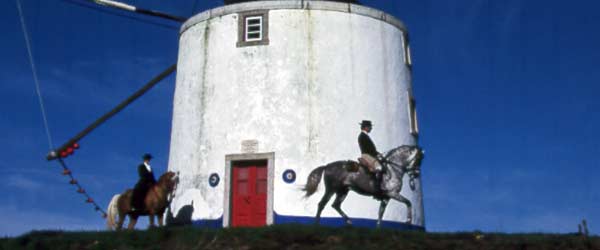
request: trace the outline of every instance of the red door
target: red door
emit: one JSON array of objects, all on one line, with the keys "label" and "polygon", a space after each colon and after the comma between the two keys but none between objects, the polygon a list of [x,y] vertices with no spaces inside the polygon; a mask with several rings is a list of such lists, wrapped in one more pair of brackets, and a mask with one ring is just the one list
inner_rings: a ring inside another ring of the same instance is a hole
[{"label": "red door", "polygon": [[266,225],[267,181],[267,165],[266,161],[254,161],[252,162],[243,162],[234,164],[232,178],[232,226],[237,227],[257,227]]}]

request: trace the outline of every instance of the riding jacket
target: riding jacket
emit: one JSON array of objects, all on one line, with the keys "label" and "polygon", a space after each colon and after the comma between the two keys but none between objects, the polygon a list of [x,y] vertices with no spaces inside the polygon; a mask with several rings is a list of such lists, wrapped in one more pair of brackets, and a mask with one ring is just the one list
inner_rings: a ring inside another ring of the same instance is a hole
[{"label": "riding jacket", "polygon": [[152,169],[143,163],[138,166],[138,172],[140,179],[138,182],[139,183],[145,183],[152,184],[156,183],[156,180],[152,171],[150,170]]},{"label": "riding jacket", "polygon": [[366,132],[362,131],[359,136],[358,139],[359,146],[361,151],[361,154],[366,154],[371,155],[371,156],[376,158],[379,154],[379,153],[376,149],[375,145]]},{"label": "riding jacket", "polygon": [[136,184],[133,191],[131,199],[132,199],[132,207],[136,209],[143,210],[144,206],[144,200],[149,190],[156,182],[154,175],[149,165],[143,163],[138,166],[138,173],[140,178]]}]

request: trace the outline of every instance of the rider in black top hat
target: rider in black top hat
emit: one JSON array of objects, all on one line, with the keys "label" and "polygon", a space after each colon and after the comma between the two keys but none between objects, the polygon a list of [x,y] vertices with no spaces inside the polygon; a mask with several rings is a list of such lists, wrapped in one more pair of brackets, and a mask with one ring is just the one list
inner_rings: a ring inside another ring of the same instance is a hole
[{"label": "rider in black top hat", "polygon": [[382,156],[377,150],[373,142],[367,133],[371,132],[373,126],[371,121],[367,120],[364,120],[360,123],[361,127],[361,132],[358,137],[358,141],[361,152],[361,157],[371,172],[374,172],[376,175],[376,179],[375,186],[380,190],[381,177],[381,173],[382,169],[381,164],[379,160]]},{"label": "rider in black top hat", "polygon": [[360,123],[361,127],[361,132],[359,135],[358,139],[359,145],[361,152],[361,154],[367,154],[375,158],[380,155],[379,151],[378,153],[374,144],[370,138],[368,134],[372,129],[372,125],[371,121],[367,120],[364,120]]},{"label": "rider in black top hat", "polygon": [[149,163],[153,156],[147,153],[143,155],[143,163],[138,166],[139,181],[137,182],[133,191],[132,198],[132,210],[137,211],[143,211],[144,207],[144,202],[146,195],[149,190],[156,182],[156,180],[152,171],[151,167]]}]

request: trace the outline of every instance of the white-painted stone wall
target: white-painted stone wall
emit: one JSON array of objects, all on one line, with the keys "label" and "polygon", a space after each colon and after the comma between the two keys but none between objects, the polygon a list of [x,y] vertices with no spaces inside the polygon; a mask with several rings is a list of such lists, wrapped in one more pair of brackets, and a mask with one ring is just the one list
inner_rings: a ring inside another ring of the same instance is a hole
[{"label": "white-painted stone wall", "polygon": [[[173,117],[169,170],[180,172],[181,181],[172,204],[173,213],[193,200],[194,207],[193,220],[229,217],[223,214],[225,157],[230,154],[240,154],[243,140],[258,140],[258,153],[274,152],[273,211],[280,215],[314,216],[323,191],[323,182],[316,194],[307,199],[303,198],[302,188],[310,171],[317,167],[336,160],[356,159],[360,154],[357,140],[360,120],[373,120],[374,127],[371,137],[381,152],[406,144],[414,145],[416,141],[409,131],[408,94],[411,90],[411,74],[404,61],[403,30],[399,25],[373,17],[382,12],[362,7],[340,3],[303,1],[311,6],[296,8],[279,7],[269,9],[269,45],[237,47],[238,11],[269,8],[276,1],[248,3],[223,7],[200,14],[185,24],[181,34]],[[342,207],[350,217],[376,219],[379,203],[373,199],[350,192]],[[414,224],[420,226],[424,223],[420,180],[415,191],[411,191],[406,178],[402,194],[413,202]],[[383,219],[401,222],[406,221],[406,206],[392,200]],[[292,168],[297,174],[296,183],[288,184],[283,181],[282,172]],[[210,173],[218,173],[222,180],[216,188],[209,186],[208,181]],[[329,205],[323,212],[323,217],[340,217]],[[374,15],[368,15],[336,10],[350,10],[349,6]],[[301,1],[278,1],[299,3]]]}]

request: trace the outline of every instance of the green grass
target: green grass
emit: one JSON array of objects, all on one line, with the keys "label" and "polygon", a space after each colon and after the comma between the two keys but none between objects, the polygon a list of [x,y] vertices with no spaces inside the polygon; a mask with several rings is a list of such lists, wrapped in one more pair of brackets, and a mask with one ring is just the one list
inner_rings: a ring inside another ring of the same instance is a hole
[{"label": "green grass", "polygon": [[544,234],[491,234],[475,232],[440,233],[407,232],[384,229],[380,230],[363,228],[333,228],[291,224],[256,228],[203,229],[188,227],[180,227],[153,229],[145,231],[93,232],[35,231],[18,237],[0,239],[0,249],[14,250],[21,249],[96,249],[100,250],[113,249],[167,249],[171,250],[186,249],[441,249],[445,250],[458,249],[463,250],[478,249],[562,249],[600,249],[600,237],[584,237],[576,235]]}]

